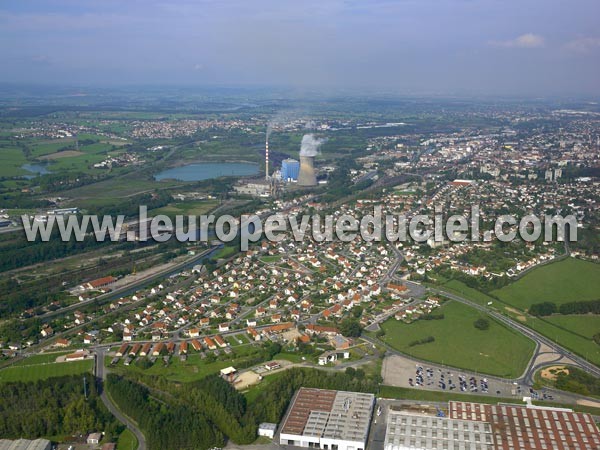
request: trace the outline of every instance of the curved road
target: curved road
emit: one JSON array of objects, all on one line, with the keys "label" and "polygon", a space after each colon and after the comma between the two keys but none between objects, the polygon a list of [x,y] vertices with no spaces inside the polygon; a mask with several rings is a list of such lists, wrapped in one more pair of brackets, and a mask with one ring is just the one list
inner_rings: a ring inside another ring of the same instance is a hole
[{"label": "curved road", "polygon": [[[123,414],[111,400],[103,386],[101,386],[101,395],[100,396],[103,402],[112,415],[114,416],[122,423],[136,436],[138,443],[137,450],[147,450],[145,437],[141,431],[133,421]],[[105,349],[100,347],[95,349],[95,374],[99,383],[103,385],[106,379],[106,371],[104,367],[104,355]]]}]

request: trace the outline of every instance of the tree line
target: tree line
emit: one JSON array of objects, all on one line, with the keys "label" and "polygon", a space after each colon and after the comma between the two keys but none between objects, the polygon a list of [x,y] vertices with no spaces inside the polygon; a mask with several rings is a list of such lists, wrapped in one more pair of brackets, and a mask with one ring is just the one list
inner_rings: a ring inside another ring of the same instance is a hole
[{"label": "tree line", "polygon": [[545,316],[549,316],[556,313],[564,315],[581,314],[600,314],[600,300],[593,300],[591,301],[578,301],[565,303],[558,306],[552,302],[543,302],[534,304],[533,303],[529,309],[529,314],[540,317]]}]

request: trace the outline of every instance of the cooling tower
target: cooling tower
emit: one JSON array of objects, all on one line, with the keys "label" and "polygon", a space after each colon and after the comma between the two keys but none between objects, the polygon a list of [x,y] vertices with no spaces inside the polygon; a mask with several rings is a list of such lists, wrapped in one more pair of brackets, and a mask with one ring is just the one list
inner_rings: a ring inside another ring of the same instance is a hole
[{"label": "cooling tower", "polygon": [[300,156],[300,168],[297,185],[302,186],[317,186],[317,181],[314,169],[314,156]]}]

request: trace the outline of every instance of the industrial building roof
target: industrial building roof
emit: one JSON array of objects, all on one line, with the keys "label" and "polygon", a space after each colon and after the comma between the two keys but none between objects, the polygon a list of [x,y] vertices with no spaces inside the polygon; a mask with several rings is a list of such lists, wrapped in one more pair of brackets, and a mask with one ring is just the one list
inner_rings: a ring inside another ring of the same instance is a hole
[{"label": "industrial building roof", "polygon": [[420,414],[408,411],[390,411],[388,416],[385,443],[385,450],[415,449],[428,450],[494,450],[492,427],[487,423],[456,419]]},{"label": "industrial building roof", "polygon": [[373,394],[306,388],[300,388],[291,406],[282,428],[282,433],[288,434],[357,441],[365,441],[367,436],[374,400]]},{"label": "industrial building roof", "polygon": [[591,415],[560,408],[549,408],[504,404],[492,405],[451,401],[449,405],[449,415],[454,418],[460,418],[469,420],[489,422],[493,430],[497,450],[510,450],[514,449],[531,450],[543,449],[554,450],[585,450],[600,449],[600,433]]},{"label": "industrial building roof", "polygon": [[47,450],[51,449],[51,444],[49,440],[43,439],[30,440],[24,439],[12,440],[0,439],[0,450]]}]

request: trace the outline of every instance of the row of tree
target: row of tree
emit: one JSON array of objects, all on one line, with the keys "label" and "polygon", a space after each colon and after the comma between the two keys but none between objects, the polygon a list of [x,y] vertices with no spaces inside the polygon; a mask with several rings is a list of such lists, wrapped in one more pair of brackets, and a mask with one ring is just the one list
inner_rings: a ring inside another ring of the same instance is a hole
[{"label": "row of tree", "polygon": [[600,300],[594,300],[590,301],[580,301],[564,303],[559,306],[552,302],[544,302],[533,304],[529,309],[529,313],[535,316],[547,316],[558,313],[563,315],[580,314],[600,314]]}]

